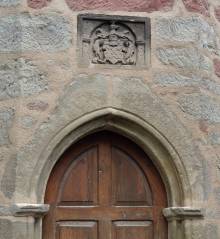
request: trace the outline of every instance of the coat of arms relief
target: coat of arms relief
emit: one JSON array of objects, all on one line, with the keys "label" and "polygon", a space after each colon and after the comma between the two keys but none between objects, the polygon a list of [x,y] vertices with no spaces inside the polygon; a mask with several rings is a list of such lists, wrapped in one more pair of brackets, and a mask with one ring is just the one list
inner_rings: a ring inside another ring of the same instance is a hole
[{"label": "coat of arms relief", "polygon": [[137,56],[136,51],[136,46],[135,37],[131,30],[124,25],[122,25],[113,21],[107,24],[103,24],[94,30],[91,41],[92,59],[92,63],[97,64],[110,64],[114,65],[118,64],[125,65],[135,65]]},{"label": "coat of arms relief", "polygon": [[126,16],[91,14],[80,14],[78,17],[78,26],[77,30],[78,34],[78,52],[80,67],[99,68],[110,68],[114,69],[118,67],[124,66],[124,69],[143,69],[147,67],[150,61],[150,33],[151,35],[150,19],[143,17]]}]

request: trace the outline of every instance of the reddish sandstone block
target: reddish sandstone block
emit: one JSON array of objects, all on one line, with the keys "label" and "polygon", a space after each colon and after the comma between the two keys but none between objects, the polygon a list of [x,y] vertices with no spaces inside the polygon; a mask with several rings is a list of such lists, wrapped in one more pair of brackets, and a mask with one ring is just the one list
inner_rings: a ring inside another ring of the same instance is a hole
[{"label": "reddish sandstone block", "polygon": [[215,8],[215,15],[218,21],[220,21],[220,4],[219,6]]},{"label": "reddish sandstone block", "polygon": [[214,64],[215,72],[218,77],[220,77],[220,60],[218,59],[214,59]]},{"label": "reddish sandstone block", "polygon": [[168,10],[172,8],[174,0],[66,0],[66,1],[68,5],[71,9],[76,11],[87,10],[99,10],[126,11],[131,11],[150,12],[160,10]]},{"label": "reddish sandstone block", "polygon": [[51,3],[51,0],[28,0],[28,6],[35,9],[40,9],[47,6],[50,1]]},{"label": "reddish sandstone block", "polygon": [[209,5],[208,0],[183,0],[183,2],[187,10],[193,12],[197,12],[202,14],[206,16],[207,16],[211,15],[209,13]]}]

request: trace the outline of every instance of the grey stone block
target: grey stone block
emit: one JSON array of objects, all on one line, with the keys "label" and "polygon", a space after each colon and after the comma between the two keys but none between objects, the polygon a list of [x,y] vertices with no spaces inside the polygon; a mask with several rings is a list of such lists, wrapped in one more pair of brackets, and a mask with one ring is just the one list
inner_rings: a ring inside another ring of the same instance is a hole
[{"label": "grey stone block", "polygon": [[19,4],[20,4],[21,0],[0,0],[0,7],[6,7],[15,6]]},{"label": "grey stone block", "polygon": [[198,84],[200,81],[200,79],[195,76],[188,77],[176,73],[172,73],[162,72],[157,74],[156,74],[154,78],[154,83],[159,84],[159,85],[164,87],[167,86],[181,87],[190,86],[198,85]]},{"label": "grey stone block", "polygon": [[0,52],[9,52],[32,51],[44,51],[55,52],[67,49],[71,43],[71,38],[70,27],[68,21],[62,16],[57,14],[53,14],[32,16],[28,14],[23,14],[19,15],[12,15],[0,18]]},{"label": "grey stone block", "polygon": [[213,145],[220,145],[220,132],[210,132],[208,136],[208,138],[209,142]]},{"label": "grey stone block", "polygon": [[215,31],[213,26],[200,17],[194,16],[192,17],[181,17],[165,18],[161,18],[157,20],[156,25],[156,35],[158,39],[166,41],[173,41],[181,43],[194,43],[198,46],[209,50],[217,54],[220,54],[220,46],[218,37]]},{"label": "grey stone block", "polygon": [[0,65],[0,100],[6,100],[4,99],[14,98],[22,95],[26,96],[36,94],[48,89],[48,84],[45,76],[31,61],[23,59],[24,58],[20,58],[15,60],[7,62],[7,63]]},{"label": "grey stone block", "polygon": [[14,116],[14,110],[9,108],[10,109],[4,109],[0,110],[0,142],[0,146],[5,145],[10,143],[9,136],[9,130],[12,125]]},{"label": "grey stone block", "polygon": [[157,51],[157,56],[161,62],[167,65],[171,65],[176,67],[185,69],[193,71],[196,70],[205,70],[207,71],[212,70],[212,62],[206,57],[199,52],[198,49],[192,47],[188,48],[179,48],[171,47],[169,48],[158,48]]},{"label": "grey stone block", "polygon": [[195,94],[193,95],[183,96],[179,98],[178,103],[179,101],[182,110],[188,114],[192,115],[195,119],[199,119],[206,120],[211,123],[220,123],[220,107],[219,103],[212,98],[208,96],[199,94]]},{"label": "grey stone block", "polygon": [[32,117],[28,115],[25,116],[20,119],[20,122],[23,128],[28,128],[26,129],[31,128],[36,124],[37,120]]},{"label": "grey stone block", "polygon": [[199,88],[202,88],[214,93],[215,94],[220,95],[220,84],[217,82],[210,80],[206,78],[202,78],[201,76],[197,75],[186,76],[175,73],[172,73],[162,72],[157,74],[156,74],[154,78],[154,82],[164,87],[168,86],[181,87],[195,86]]}]

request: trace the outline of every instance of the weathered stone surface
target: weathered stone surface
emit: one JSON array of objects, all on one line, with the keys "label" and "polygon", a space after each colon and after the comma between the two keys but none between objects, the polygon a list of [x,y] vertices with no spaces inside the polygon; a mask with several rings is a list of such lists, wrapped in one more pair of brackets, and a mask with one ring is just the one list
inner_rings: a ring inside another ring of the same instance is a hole
[{"label": "weathered stone surface", "polygon": [[178,73],[174,73],[160,72],[162,73],[157,73],[154,78],[155,78],[154,81],[155,83],[160,85],[163,86],[175,86],[179,87],[183,86],[183,87],[187,86],[191,86],[198,85],[199,81],[200,83],[200,78],[197,77],[193,75],[192,77],[189,77],[177,74]]},{"label": "weathered stone surface", "polygon": [[[209,223],[205,224],[204,222],[198,221],[198,223],[195,223],[197,224],[193,226],[192,235],[191,239],[207,239],[207,238],[211,239],[215,239],[219,238],[218,229],[218,224],[214,222]],[[188,238],[190,238],[189,235]]]},{"label": "weathered stone surface", "polygon": [[70,8],[75,11],[88,10],[98,10],[127,11],[131,11],[150,12],[160,10],[164,10],[162,9],[169,10],[173,5],[174,0],[157,0],[159,1],[151,0],[125,0],[127,1],[121,0],[66,0],[67,3]]},{"label": "weathered stone surface", "polygon": [[208,136],[208,138],[209,142],[213,145],[220,145],[220,132],[210,132]]},{"label": "weathered stone surface", "polygon": [[0,65],[0,100],[3,100],[13,98],[20,96],[26,96],[36,94],[48,89],[48,84],[45,75],[42,73],[40,71],[31,61],[23,59],[24,58],[20,58],[15,60],[6,63],[2,65]]},{"label": "weathered stone surface", "polygon": [[10,160],[7,163],[4,172],[1,182],[1,191],[4,193],[5,197],[10,198],[10,200],[13,196],[15,190],[15,186],[16,170],[17,162],[16,155],[12,155]]},{"label": "weathered stone surface", "polygon": [[11,216],[12,215],[12,211],[10,207],[5,205],[0,205],[0,216]]},{"label": "weathered stone surface", "polygon": [[7,7],[14,6],[18,5],[21,1],[22,0],[0,0],[0,7]]},{"label": "weathered stone surface", "polygon": [[42,217],[49,212],[50,205],[46,204],[30,204],[24,203],[22,204],[15,204],[11,210],[13,212],[14,216],[21,217],[25,216]]},{"label": "weathered stone surface", "polygon": [[28,6],[35,9],[40,9],[47,6],[49,2],[53,1],[51,0],[28,0]]},{"label": "weathered stone surface", "polygon": [[220,21],[220,4],[219,6],[215,8],[215,15],[218,21]]},{"label": "weathered stone surface", "polygon": [[206,235],[205,238],[214,239],[219,238],[218,227],[218,225],[214,223],[210,223],[209,225],[208,223],[204,229],[204,234]]},{"label": "weathered stone surface", "polygon": [[220,51],[220,45],[218,37],[213,27],[203,19],[200,17],[193,16],[195,17],[183,17],[165,18],[161,18],[157,20],[156,25],[156,32],[158,39],[166,41],[173,41],[181,43],[194,43],[198,46],[209,50],[219,55]]},{"label": "weathered stone surface", "polygon": [[208,0],[183,0],[183,2],[187,10],[193,12],[197,12],[202,14],[206,16],[207,16],[211,15],[209,13],[209,5]]},{"label": "weathered stone surface", "polygon": [[186,113],[192,115],[195,119],[199,119],[206,120],[211,123],[220,123],[220,106],[218,102],[212,98],[208,96],[199,94],[196,94],[192,95],[186,95],[181,97],[178,101],[180,104],[181,109]]},{"label": "weathered stone surface", "polygon": [[177,219],[180,220],[196,218],[200,218],[204,216],[204,212],[203,210],[199,208],[185,207],[171,207],[167,208],[164,208],[163,211],[164,216],[169,220]]},{"label": "weathered stone surface", "polygon": [[8,132],[13,122],[14,114],[14,110],[12,109],[4,109],[0,110],[0,127],[0,146],[3,145],[9,144],[10,142],[9,136],[9,132]]},{"label": "weathered stone surface", "polygon": [[31,102],[27,104],[27,108],[30,110],[43,111],[44,111],[48,108],[49,104],[45,102],[40,100],[40,101]]},{"label": "weathered stone surface", "polygon": [[52,14],[32,16],[26,13],[19,15],[13,15],[0,18],[0,52],[9,52],[32,51],[44,51],[55,52],[67,49],[70,45],[71,41],[71,37],[69,24],[67,20],[62,16],[57,14]]},{"label": "weathered stone surface", "polygon": [[198,49],[194,48],[179,48],[172,47],[168,48],[161,48],[157,49],[157,56],[160,60],[163,63],[167,65],[172,65],[179,68],[184,68],[190,70],[207,70],[207,71],[212,69],[212,64],[210,60],[199,52]]},{"label": "weathered stone surface", "polygon": [[30,110],[43,111],[44,111],[48,108],[49,104],[45,102],[41,101],[34,101],[36,102],[31,102],[27,104],[27,108]]},{"label": "weathered stone surface", "polygon": [[218,77],[220,77],[220,60],[218,59],[214,59],[214,64],[215,72]]},{"label": "weathered stone surface", "polygon": [[215,94],[220,95],[220,85],[219,83],[197,75],[186,76],[175,73],[160,72],[162,73],[156,73],[154,82],[164,87],[168,86],[181,87],[196,86],[196,87],[205,89]]},{"label": "weathered stone surface", "polygon": [[5,236],[1,238],[4,239],[2,238],[6,239],[10,239],[13,238],[12,223],[10,220],[4,219],[0,219],[0,229],[1,235]]},{"label": "weathered stone surface", "polygon": [[20,119],[21,124],[23,128],[32,128],[36,123],[38,121],[31,116],[27,115],[23,117]]}]

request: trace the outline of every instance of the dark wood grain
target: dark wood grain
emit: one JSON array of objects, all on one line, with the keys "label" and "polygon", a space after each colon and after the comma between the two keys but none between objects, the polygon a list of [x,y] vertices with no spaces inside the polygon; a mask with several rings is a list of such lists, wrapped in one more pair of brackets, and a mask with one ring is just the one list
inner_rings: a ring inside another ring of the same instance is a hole
[{"label": "dark wood grain", "polygon": [[101,132],[89,136],[69,148],[63,155],[52,171],[49,179],[46,191],[45,202],[51,205],[49,213],[43,220],[43,239],[152,239],[167,239],[167,224],[162,214],[162,210],[167,204],[165,188],[159,175],[153,164],[143,151],[129,140],[116,134],[108,132]]}]

